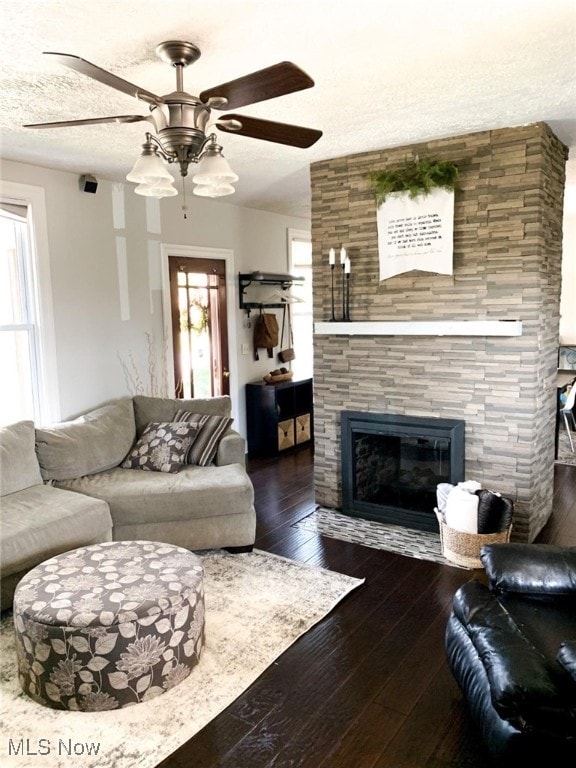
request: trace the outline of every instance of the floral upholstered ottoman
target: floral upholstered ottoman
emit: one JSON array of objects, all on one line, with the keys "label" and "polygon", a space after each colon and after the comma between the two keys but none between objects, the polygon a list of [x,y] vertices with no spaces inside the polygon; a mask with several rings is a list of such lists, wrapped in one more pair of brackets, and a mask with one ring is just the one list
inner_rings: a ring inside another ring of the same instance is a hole
[{"label": "floral upholstered ottoman", "polygon": [[25,693],[41,704],[58,709],[94,711],[125,707],[156,697],[185,679],[198,662],[204,640],[204,612],[203,569],[200,559],[186,549],[157,542],[126,541],[104,543],[81,548],[53,557],[31,570],[18,584],[14,598],[14,620],[20,684]]}]

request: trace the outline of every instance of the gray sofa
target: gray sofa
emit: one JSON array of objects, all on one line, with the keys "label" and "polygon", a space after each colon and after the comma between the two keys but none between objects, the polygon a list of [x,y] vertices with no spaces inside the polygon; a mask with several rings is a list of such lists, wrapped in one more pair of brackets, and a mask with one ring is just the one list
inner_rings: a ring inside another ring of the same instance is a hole
[{"label": "gray sofa", "polygon": [[33,422],[23,422],[0,429],[1,475],[0,577],[3,609],[10,606],[16,583],[27,570],[51,556],[78,546],[110,540],[148,540],[161,541],[195,550],[215,548],[248,549],[254,544],[256,523],[253,488],[245,469],[245,440],[229,427],[219,441],[213,461],[207,466],[186,464],[171,472],[149,471],[121,466],[149,423],[173,423],[179,411],[215,417],[230,417],[231,404],[228,397],[182,400],[137,396],[116,400],[68,422],[64,422],[48,429],[34,427]]},{"label": "gray sofa", "polygon": [[11,607],[15,586],[25,573],[40,562],[64,551],[84,545],[112,540],[112,518],[106,501],[69,492],[44,484],[35,450],[35,429],[32,421],[23,421],[0,429],[0,599],[1,610]]}]

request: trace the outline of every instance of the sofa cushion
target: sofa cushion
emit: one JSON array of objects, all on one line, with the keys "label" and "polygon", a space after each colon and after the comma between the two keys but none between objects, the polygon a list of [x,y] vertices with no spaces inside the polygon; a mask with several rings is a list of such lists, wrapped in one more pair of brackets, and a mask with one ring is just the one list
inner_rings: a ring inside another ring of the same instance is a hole
[{"label": "sofa cushion", "polygon": [[216,455],[220,441],[234,420],[226,416],[206,415],[183,410],[179,410],[174,417],[176,421],[184,421],[198,426],[199,433],[190,451],[188,458],[188,463],[200,466],[206,466],[212,463]]},{"label": "sofa cushion", "polygon": [[149,422],[169,422],[175,420],[175,415],[178,410],[185,410],[208,415],[225,416],[231,417],[231,400],[229,396],[221,396],[208,398],[182,399],[162,398],[139,395],[133,397],[137,433],[138,437]]},{"label": "sofa cushion", "polygon": [[65,480],[96,473],[118,466],[126,456],[132,447],[135,439],[135,422],[132,398],[124,398],[93,410],[72,421],[60,423],[49,429],[36,429],[36,449],[43,478],[47,480]]},{"label": "sofa cushion", "polygon": [[197,519],[246,512],[252,508],[254,496],[253,486],[244,468],[237,464],[222,467],[214,466],[204,468],[187,465],[179,473],[140,472],[132,469],[116,468],[101,473],[59,483],[58,486],[106,500],[109,504],[114,526],[135,524],[154,523],[178,520]]},{"label": "sofa cushion", "polygon": [[122,464],[123,468],[139,469],[151,471],[170,472],[178,472],[185,463],[199,431],[197,425],[181,422],[149,423],[125,460]]},{"label": "sofa cushion", "polygon": [[0,496],[5,496],[35,485],[42,484],[42,478],[35,450],[35,430],[33,421],[22,421],[0,428]]},{"label": "sofa cushion", "polygon": [[112,540],[112,522],[108,504],[101,500],[62,490],[46,485],[36,485],[2,498],[2,535],[0,539],[0,554],[1,574],[3,578],[30,568],[54,555],[86,544]]}]

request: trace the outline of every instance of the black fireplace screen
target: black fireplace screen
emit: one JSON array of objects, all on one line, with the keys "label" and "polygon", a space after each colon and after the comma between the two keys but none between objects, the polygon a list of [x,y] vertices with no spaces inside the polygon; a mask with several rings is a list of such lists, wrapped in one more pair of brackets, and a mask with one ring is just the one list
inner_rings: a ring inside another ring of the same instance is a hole
[{"label": "black fireplace screen", "polygon": [[455,484],[464,479],[464,422],[459,420],[437,419],[346,411],[341,414],[343,511],[349,514],[425,530],[438,530],[434,512],[437,484],[444,482]]}]

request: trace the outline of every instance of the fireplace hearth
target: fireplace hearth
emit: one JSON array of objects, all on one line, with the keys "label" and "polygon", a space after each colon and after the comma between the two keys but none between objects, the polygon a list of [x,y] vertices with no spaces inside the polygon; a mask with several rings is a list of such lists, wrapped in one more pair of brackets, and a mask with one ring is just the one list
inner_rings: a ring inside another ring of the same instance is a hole
[{"label": "fireplace hearth", "polygon": [[343,411],[341,417],[342,490],[343,512],[350,515],[427,531],[438,531],[438,523],[434,512],[437,484],[444,482],[454,484],[464,480],[464,421],[450,419],[417,417],[382,413]]}]

